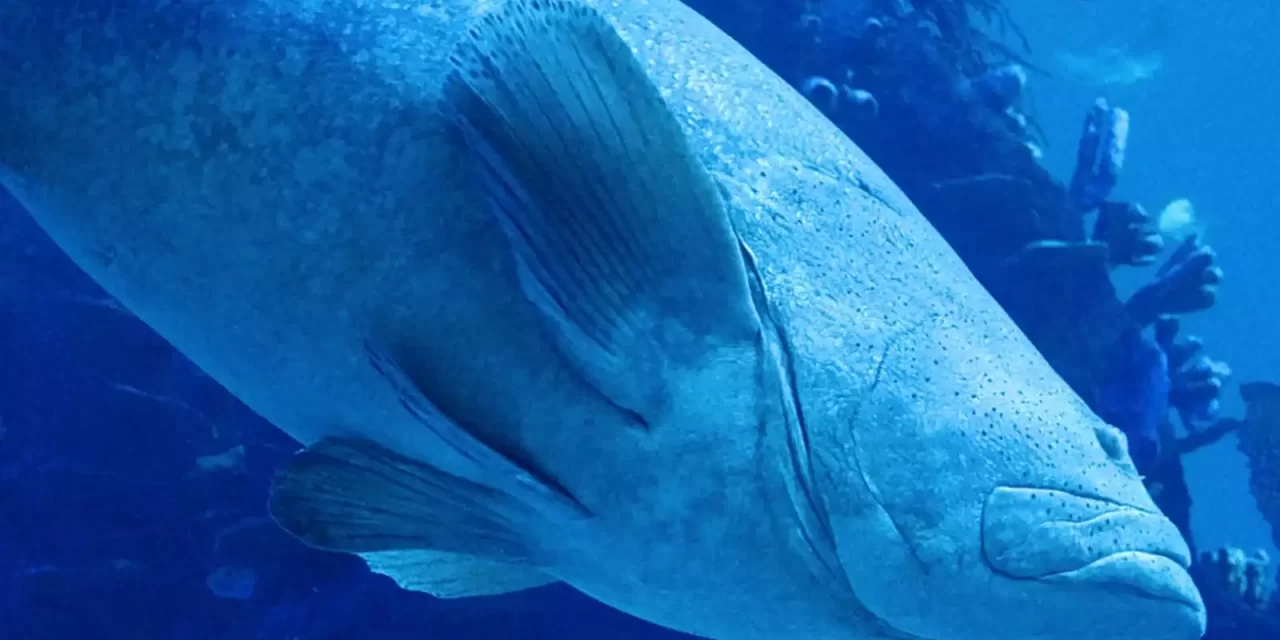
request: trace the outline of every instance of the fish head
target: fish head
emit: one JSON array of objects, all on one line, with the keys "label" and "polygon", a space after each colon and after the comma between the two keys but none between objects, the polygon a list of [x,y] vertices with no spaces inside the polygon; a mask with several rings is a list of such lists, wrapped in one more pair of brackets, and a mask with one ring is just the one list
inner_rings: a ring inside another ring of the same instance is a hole
[{"label": "fish head", "polygon": [[882,636],[947,640],[1074,640],[1082,638],[1195,640],[1205,631],[1205,606],[1187,571],[1191,554],[1179,530],[1154,504],[1131,457],[1126,436],[1099,418],[1053,369],[933,227],[859,150],[845,147],[849,167],[865,170],[853,180],[815,165],[771,160],[760,172],[772,201],[756,198],[745,188],[732,201],[781,211],[805,222],[770,235],[748,235],[770,293],[769,313],[784,336],[796,425],[788,452],[801,491],[792,506],[824,587]]},{"label": "fish head", "polygon": [[[909,637],[955,640],[1029,639],[1066,640],[1081,637],[1199,639],[1205,626],[1204,604],[1188,573],[1190,553],[1179,531],[1153,504],[1130,457],[1124,434],[1100,420],[1048,365],[1007,318],[992,322],[976,341],[965,320],[943,312],[881,340],[870,333],[858,339],[860,367],[801,364],[799,395],[807,410],[815,492],[851,594],[879,623]],[[1000,313],[983,302],[976,315]]]}]

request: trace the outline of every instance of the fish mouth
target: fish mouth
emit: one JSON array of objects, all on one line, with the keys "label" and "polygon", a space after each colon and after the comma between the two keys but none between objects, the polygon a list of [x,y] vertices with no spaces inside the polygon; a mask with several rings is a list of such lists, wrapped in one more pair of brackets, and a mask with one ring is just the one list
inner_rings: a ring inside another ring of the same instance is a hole
[{"label": "fish mouth", "polygon": [[986,560],[995,572],[1011,578],[1112,589],[1149,599],[1169,601],[1200,609],[1204,606],[1188,571],[1191,561],[1189,548],[1174,524],[1157,512],[1099,497],[1040,488],[999,487],[988,497],[983,512],[983,547]]}]

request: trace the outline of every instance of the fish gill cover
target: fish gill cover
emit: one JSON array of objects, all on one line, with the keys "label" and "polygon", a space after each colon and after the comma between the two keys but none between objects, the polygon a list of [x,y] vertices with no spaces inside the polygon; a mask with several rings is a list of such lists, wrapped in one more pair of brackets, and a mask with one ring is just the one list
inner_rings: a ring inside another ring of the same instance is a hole
[{"label": "fish gill cover", "polygon": [[[501,598],[453,602],[401,590],[352,558],[308,550],[278,530],[266,515],[266,483],[296,446],[228,395],[74,268],[12,200],[3,200],[0,233],[0,488],[0,633],[12,638],[486,638],[656,638],[677,636],[606,609],[559,585]],[[813,101],[878,163],[922,210],[1062,376],[1094,410],[1127,433],[1154,499],[1190,540],[1192,511],[1182,457],[1235,432],[1251,462],[1254,495],[1280,537],[1280,393],[1266,381],[1241,386],[1249,412],[1241,419],[1218,417],[1219,394],[1230,371],[1180,330],[1179,317],[1212,307],[1222,275],[1216,255],[1196,233],[1166,243],[1158,220],[1141,205],[1113,196],[1125,165],[1131,116],[1106,100],[1083,106],[1076,172],[1055,177],[1040,163],[1039,137],[1027,119],[1025,89],[1035,74],[1027,42],[999,0],[898,0],[689,0]],[[1236,548],[1202,552],[1194,574],[1210,606],[1208,639],[1280,638],[1280,608],[1271,595],[1268,559]],[[1120,269],[1156,265],[1153,280],[1123,298],[1111,278]]]}]

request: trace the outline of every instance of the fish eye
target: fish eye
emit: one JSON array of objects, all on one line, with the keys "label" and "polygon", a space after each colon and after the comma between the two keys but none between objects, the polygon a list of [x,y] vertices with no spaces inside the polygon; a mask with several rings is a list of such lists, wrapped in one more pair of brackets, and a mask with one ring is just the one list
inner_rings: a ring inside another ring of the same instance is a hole
[{"label": "fish eye", "polygon": [[1099,443],[1110,459],[1117,462],[1128,461],[1130,457],[1127,435],[1117,428],[1109,424],[1104,423],[1095,428],[1095,434]]}]

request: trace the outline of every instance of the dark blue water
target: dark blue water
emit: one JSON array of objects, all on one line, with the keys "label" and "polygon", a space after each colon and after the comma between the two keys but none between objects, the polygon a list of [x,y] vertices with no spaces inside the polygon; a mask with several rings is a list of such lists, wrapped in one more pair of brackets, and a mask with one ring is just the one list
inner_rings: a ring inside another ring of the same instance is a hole
[{"label": "dark blue water", "polygon": [[[423,638],[681,638],[603,607],[565,587],[554,586],[503,597],[448,602],[399,589],[355,558],[309,550],[279,531],[266,514],[266,488],[272,472],[297,446],[223,391],[78,272],[11,199],[0,199],[0,637],[27,639],[301,640]],[[1064,185],[1071,176],[1081,119],[1097,96],[1127,108],[1133,119],[1133,144],[1114,198],[1142,202],[1153,215],[1172,199],[1186,198],[1196,203],[1195,229],[1216,249],[1227,280],[1214,307],[1186,315],[1184,330],[1204,337],[1207,353],[1233,366],[1217,412],[1203,422],[1244,415],[1233,383],[1280,379],[1280,346],[1273,315],[1280,310],[1280,257],[1280,205],[1272,175],[1280,163],[1280,126],[1271,119],[1280,78],[1270,39],[1280,30],[1280,10],[1264,2],[1236,8],[1182,0],[1154,3],[1142,11],[1082,0],[1010,0],[1011,16],[1027,35],[1031,52],[1006,39],[1031,70],[1021,109],[1035,119],[1046,174]],[[1165,357],[1150,358],[1155,333],[1145,328],[1147,350],[1116,352],[1123,340],[1084,356],[1072,336],[1097,334],[1122,301],[1155,277],[1150,268],[1098,275],[1067,263],[1040,267],[1060,288],[1052,306],[995,281],[981,255],[1012,250],[1039,236],[1083,240],[1087,226],[1034,230],[984,214],[982,192],[966,191],[962,211],[941,215],[927,205],[926,185],[1014,164],[965,121],[986,116],[953,108],[952,81],[981,74],[1006,59],[971,60],[968,50],[910,49],[892,58],[901,68],[852,83],[879,98],[870,128],[856,100],[832,115],[915,199],[1070,381],[1086,395],[1097,377],[1096,409],[1152,446],[1133,450],[1156,460],[1161,421],[1180,412],[1170,397]],[[798,87],[816,75],[839,84],[844,68],[872,65],[856,40],[868,16],[849,3],[758,0],[719,3],[691,1]],[[1251,493],[1245,458],[1230,435],[1185,457],[1163,486],[1170,513],[1203,552],[1225,546],[1272,548],[1272,534]],[[1211,606],[1211,638],[1280,638],[1280,608],[1206,590]],[[999,7],[997,2],[918,1],[946,32],[960,5]],[[893,86],[913,87],[913,110],[894,110]],[[1047,182],[1035,188],[1062,196],[1061,188]],[[905,3],[869,2],[882,12]]]}]

